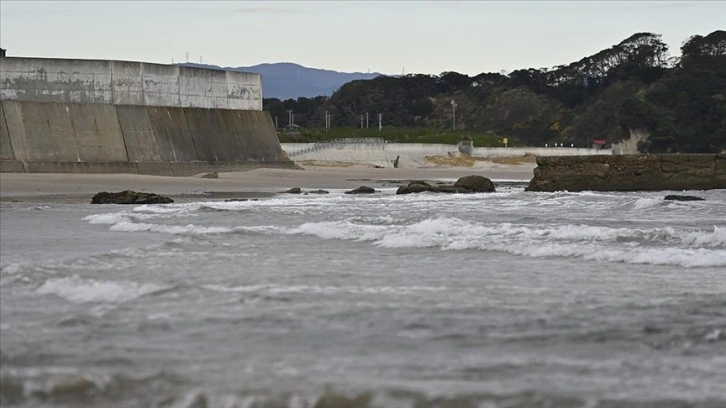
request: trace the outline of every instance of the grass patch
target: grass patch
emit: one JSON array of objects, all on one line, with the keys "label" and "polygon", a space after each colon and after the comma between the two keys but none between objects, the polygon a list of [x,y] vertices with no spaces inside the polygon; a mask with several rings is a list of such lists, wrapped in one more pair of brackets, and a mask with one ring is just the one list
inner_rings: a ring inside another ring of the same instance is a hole
[{"label": "grass patch", "polygon": [[[503,147],[501,138],[491,131],[483,132],[442,130],[426,128],[399,128],[391,126],[378,131],[378,129],[340,128],[334,128],[326,132],[315,129],[302,129],[299,133],[293,134],[279,133],[278,138],[281,143],[311,143],[342,138],[382,138],[391,143],[409,143],[456,144],[465,139],[471,139],[476,147]],[[516,142],[510,139],[510,146],[514,146]]]}]

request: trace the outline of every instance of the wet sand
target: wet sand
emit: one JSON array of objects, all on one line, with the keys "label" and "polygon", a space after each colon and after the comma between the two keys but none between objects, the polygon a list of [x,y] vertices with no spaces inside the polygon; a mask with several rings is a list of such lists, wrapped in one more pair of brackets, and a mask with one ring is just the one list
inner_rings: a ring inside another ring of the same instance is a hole
[{"label": "wet sand", "polygon": [[529,163],[517,165],[497,164],[492,163],[473,167],[378,168],[361,166],[339,167],[309,166],[298,170],[286,169],[262,168],[240,172],[218,173],[218,178],[204,178],[199,175],[188,177],[172,177],[126,174],[65,174],[33,173],[0,173],[0,202],[90,202],[91,197],[101,191],[113,192],[127,190],[160,194],[179,200],[219,199],[267,197],[295,187],[303,189],[351,189],[364,185],[375,188],[396,187],[409,180],[452,181],[467,175],[482,175],[495,181],[516,181],[527,182],[532,178],[535,164]]}]

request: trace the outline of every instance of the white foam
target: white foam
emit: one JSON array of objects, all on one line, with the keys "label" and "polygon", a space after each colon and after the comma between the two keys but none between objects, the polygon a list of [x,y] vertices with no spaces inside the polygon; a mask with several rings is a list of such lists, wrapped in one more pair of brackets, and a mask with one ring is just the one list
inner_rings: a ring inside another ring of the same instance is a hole
[{"label": "white foam", "polygon": [[374,245],[386,248],[419,248],[432,247],[444,250],[467,250],[471,249],[503,252],[532,257],[575,257],[589,260],[643,264],[692,266],[726,266],[726,251],[723,251],[726,229],[716,226],[712,232],[694,231],[678,231],[671,227],[646,229],[611,228],[603,226],[573,225],[552,226],[544,225],[518,225],[507,223],[483,225],[452,218],[441,217],[407,225],[376,225],[358,224],[347,221],[338,221],[315,223],[306,223],[288,233],[313,235],[325,239],[372,241]]},{"label": "white foam", "polygon": [[664,200],[660,199],[652,198],[641,198],[636,200],[633,204],[634,210],[641,210],[658,206],[662,204]]},{"label": "white foam", "polygon": [[207,285],[203,286],[204,289],[220,292],[254,293],[281,294],[302,293],[327,294],[337,294],[341,293],[358,294],[388,294],[403,295],[418,292],[428,292],[447,291],[448,287],[424,286],[332,286],[308,285],[281,285],[272,284],[268,285],[251,285],[237,286]]},{"label": "white foam", "polygon": [[216,234],[232,232],[232,229],[224,227],[209,227],[197,226],[193,224],[183,225],[165,225],[145,223],[137,223],[125,221],[115,223],[110,229],[111,231],[132,232],[149,232],[173,234],[195,235]]},{"label": "white foam", "polygon": [[146,283],[142,284],[126,281],[101,281],[90,279],[85,279],[75,275],[70,277],[49,279],[36,289],[36,293],[54,295],[75,303],[99,302],[108,303],[120,303],[130,301],[151,293],[166,289],[165,287],[159,285]]},{"label": "white foam", "polygon": [[721,247],[726,248],[726,226],[720,227],[715,225],[712,232],[702,232],[698,231],[694,232],[686,232],[680,235],[681,241],[689,245],[694,246],[717,247]]},{"label": "white foam", "polygon": [[349,221],[335,221],[331,222],[306,223],[289,231],[290,234],[298,234],[313,235],[325,239],[338,239],[347,240],[370,241],[377,240],[384,236],[386,232],[390,230],[390,226],[359,224],[355,224]]},{"label": "white foam", "polygon": [[116,223],[128,221],[129,218],[127,214],[122,212],[123,213],[106,213],[89,215],[81,219],[87,221],[91,224],[116,224]]}]

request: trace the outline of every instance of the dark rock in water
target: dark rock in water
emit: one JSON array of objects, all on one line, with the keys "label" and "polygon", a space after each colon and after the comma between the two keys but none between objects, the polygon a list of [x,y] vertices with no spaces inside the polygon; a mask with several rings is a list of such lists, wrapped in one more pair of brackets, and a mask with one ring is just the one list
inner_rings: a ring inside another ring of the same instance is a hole
[{"label": "dark rock in water", "polygon": [[397,189],[396,194],[408,194],[425,192],[430,191],[434,191],[434,187],[423,181],[412,181],[406,186],[401,186]]},{"label": "dark rock in water", "polygon": [[453,186],[457,187],[461,187],[468,190],[472,192],[495,192],[495,187],[492,181],[486,177],[475,175],[460,177]]},{"label": "dark rock in water", "polygon": [[219,177],[217,172],[211,172],[213,173],[208,173],[201,176],[201,178],[216,179]]},{"label": "dark rock in water", "polygon": [[492,192],[496,190],[491,180],[485,177],[472,175],[460,178],[454,185],[437,183],[435,187],[424,181],[416,180],[411,181],[407,186],[402,186],[398,188],[396,194],[406,194],[428,192],[438,193],[459,194],[486,192]]},{"label": "dark rock in water", "polygon": [[228,199],[224,201],[227,202],[236,202],[253,201],[259,201],[259,199],[255,198],[234,198],[232,199]]},{"label": "dark rock in water", "polygon": [[314,190],[306,192],[305,194],[329,194],[329,192],[325,190],[320,189],[318,190]]},{"label": "dark rock in water", "polygon": [[301,188],[297,187],[295,187],[288,190],[283,192],[283,193],[296,194],[301,194],[302,192]]},{"label": "dark rock in water", "polygon": [[700,201],[705,200],[704,198],[696,196],[680,195],[666,195],[663,200],[684,201]]},{"label": "dark rock in water", "polygon": [[98,192],[92,199],[91,204],[162,204],[173,203],[172,199],[152,193],[142,193],[129,190],[125,190],[125,191],[113,193],[107,192]]},{"label": "dark rock in water", "polygon": [[373,188],[366,186],[361,186],[353,190],[347,191],[346,190],[345,194],[372,194],[376,192]]}]

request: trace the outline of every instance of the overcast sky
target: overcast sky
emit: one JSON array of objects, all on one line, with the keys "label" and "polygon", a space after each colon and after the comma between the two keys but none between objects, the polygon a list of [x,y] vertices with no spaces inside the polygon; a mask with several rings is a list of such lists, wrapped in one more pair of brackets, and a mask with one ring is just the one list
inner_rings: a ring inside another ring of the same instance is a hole
[{"label": "overcast sky", "polygon": [[672,55],[679,55],[680,44],[691,35],[726,29],[726,1],[357,1],[117,1],[24,1],[2,0],[0,4],[0,45],[11,56],[130,60],[165,63],[189,61],[229,67],[248,66],[262,63],[293,62],[309,67],[348,72],[414,73],[435,74],[450,71],[471,75],[524,68],[547,68],[576,61],[618,43],[636,32],[650,32],[662,35]]}]

